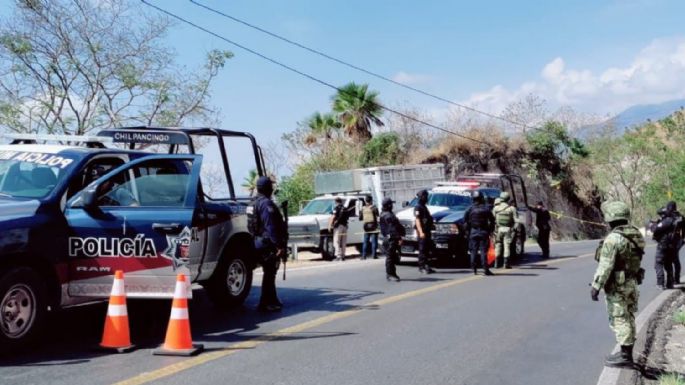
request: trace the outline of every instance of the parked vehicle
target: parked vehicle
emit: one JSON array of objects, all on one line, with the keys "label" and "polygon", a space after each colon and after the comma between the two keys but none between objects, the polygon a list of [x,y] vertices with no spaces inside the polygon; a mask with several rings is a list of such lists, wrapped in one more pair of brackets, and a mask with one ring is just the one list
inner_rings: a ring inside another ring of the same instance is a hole
[{"label": "parked vehicle", "polygon": [[[255,138],[248,133],[205,128],[190,129],[133,127],[104,130],[94,137],[14,135],[12,143],[0,147],[0,350],[10,350],[30,343],[45,325],[48,310],[109,298],[115,270],[124,270],[127,295],[134,298],[172,298],[178,273],[186,274],[191,282],[201,284],[215,303],[224,306],[240,305],[250,292],[253,269],[256,263],[252,237],[247,230],[246,215],[247,199],[237,196],[229,169],[227,153],[228,142],[236,138],[249,144],[258,174],[264,175],[263,162]],[[202,175],[203,156],[195,153],[200,140],[207,146],[218,144],[212,151],[221,156],[223,185],[208,187]],[[48,141],[73,144],[41,144]],[[162,154],[151,153],[152,149],[164,150]]]},{"label": "parked vehicle", "polygon": [[[468,251],[468,235],[464,225],[464,214],[472,202],[471,195],[473,191],[480,191],[487,199],[488,204],[492,205],[494,201],[502,191],[508,191],[512,196],[512,202],[519,212],[519,218],[515,226],[516,233],[512,245],[515,258],[523,255],[527,231],[530,227],[531,217],[527,207],[527,202],[525,186],[522,179],[518,175],[496,174],[472,174],[458,177],[456,182],[438,183],[429,193],[428,208],[435,222],[435,228],[432,233],[435,246],[434,255],[438,258],[462,265],[467,265],[469,260]],[[418,257],[416,231],[414,225],[414,217],[413,208],[416,204],[416,198],[407,204],[408,208],[397,214],[401,222],[405,226],[406,234],[401,250],[402,256],[413,257]]]},{"label": "parked vehicle", "polygon": [[332,235],[327,228],[336,197],[342,198],[345,207],[353,211],[348,226],[347,245],[361,247],[363,236],[362,224],[358,218],[365,197],[370,194],[378,207],[385,196],[399,202],[410,200],[418,190],[432,187],[435,182],[444,181],[444,164],[426,164],[424,165],[403,165],[367,168],[317,174],[315,178],[315,191],[317,196],[306,204],[299,214],[289,219],[290,244],[300,249],[307,249],[321,253],[324,259],[334,259]]}]

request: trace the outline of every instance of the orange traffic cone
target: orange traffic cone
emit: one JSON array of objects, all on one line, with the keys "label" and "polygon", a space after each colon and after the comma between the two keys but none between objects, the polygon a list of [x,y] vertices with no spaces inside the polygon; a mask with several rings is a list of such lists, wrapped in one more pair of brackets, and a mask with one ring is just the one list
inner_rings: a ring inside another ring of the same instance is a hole
[{"label": "orange traffic cone", "polygon": [[192,344],[190,325],[188,310],[187,291],[186,276],[183,274],[178,274],[172,306],[171,313],[164,344],[159,348],[153,351],[153,354],[158,355],[189,356],[197,354],[203,350],[204,346],[197,344]]},{"label": "orange traffic cone", "polygon": [[101,343],[100,347],[114,350],[120,353],[131,351],[135,347],[131,343],[127,310],[125,289],[123,271],[116,270],[114,279]]},{"label": "orange traffic cone", "polygon": [[495,264],[496,256],[494,245],[491,238],[490,238],[489,242],[489,246],[487,252],[487,263],[490,267],[491,266]]}]

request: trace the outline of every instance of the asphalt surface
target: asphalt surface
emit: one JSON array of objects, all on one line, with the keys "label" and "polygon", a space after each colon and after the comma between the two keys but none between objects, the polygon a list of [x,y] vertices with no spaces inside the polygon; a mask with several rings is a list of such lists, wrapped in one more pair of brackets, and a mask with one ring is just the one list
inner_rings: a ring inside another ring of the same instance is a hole
[{"label": "asphalt surface", "polygon": [[[195,292],[190,311],[194,342],[204,344],[207,350],[195,358],[151,356],[151,351],[163,341],[170,305],[170,301],[129,301],[132,335],[139,350],[125,354],[108,354],[97,350],[106,308],[105,303],[66,310],[53,318],[51,331],[40,347],[0,359],[0,384],[110,384],[114,383],[197,384],[234,383],[253,384],[595,384],[601,372],[603,358],[616,344],[608,327],[604,303],[590,301],[589,286],[596,264],[592,257],[597,241],[552,244],[552,259],[540,261],[537,247],[528,247],[526,260],[512,270],[496,270],[497,277],[474,276],[469,269],[441,267],[436,275],[420,275],[411,258],[397,269],[403,282],[386,282],[382,260],[334,262],[289,270],[287,281],[278,280],[279,294],[286,307],[280,314],[262,314],[254,311],[260,288],[256,286],[244,307],[224,312],[213,307],[201,290]],[[640,308],[644,308],[657,294],[653,269],[654,247],[649,246],[643,264],[649,274],[641,287]],[[262,276],[255,276],[256,285]]]}]

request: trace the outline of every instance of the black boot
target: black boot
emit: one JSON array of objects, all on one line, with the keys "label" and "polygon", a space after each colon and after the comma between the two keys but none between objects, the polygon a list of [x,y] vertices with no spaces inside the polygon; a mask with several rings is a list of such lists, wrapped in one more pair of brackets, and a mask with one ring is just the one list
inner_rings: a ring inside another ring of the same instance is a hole
[{"label": "black boot", "polygon": [[477,275],[477,269],[475,266],[473,269],[473,274],[476,275]]},{"label": "black boot", "polygon": [[512,268],[510,264],[509,258],[505,258],[507,259],[504,259],[504,268],[506,269],[510,269]]},{"label": "black boot", "polygon": [[495,274],[493,273],[488,269],[485,269],[484,271],[484,275],[487,276],[492,276]]},{"label": "black boot", "polygon": [[401,281],[400,280],[400,277],[398,275],[394,274],[386,274],[386,280],[389,281],[393,280],[397,282]]},{"label": "black boot", "polygon": [[621,367],[632,366],[633,362],[632,351],[633,353],[633,345],[621,345],[619,352],[610,355],[606,357],[605,361],[605,365],[611,367]]}]

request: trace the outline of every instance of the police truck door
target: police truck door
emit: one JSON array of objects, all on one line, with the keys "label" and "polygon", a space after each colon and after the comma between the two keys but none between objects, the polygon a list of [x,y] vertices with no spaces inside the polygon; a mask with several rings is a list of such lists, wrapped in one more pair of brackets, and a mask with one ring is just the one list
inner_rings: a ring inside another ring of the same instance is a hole
[{"label": "police truck door", "polygon": [[170,297],[173,292],[176,274],[194,275],[204,250],[203,240],[197,234],[196,207],[201,159],[200,155],[153,155],[143,157],[113,170],[88,186],[69,201],[65,214],[70,230],[68,241],[69,265],[68,294],[74,296],[108,297],[112,281],[112,276],[116,270],[124,270],[127,293],[130,297]]}]

